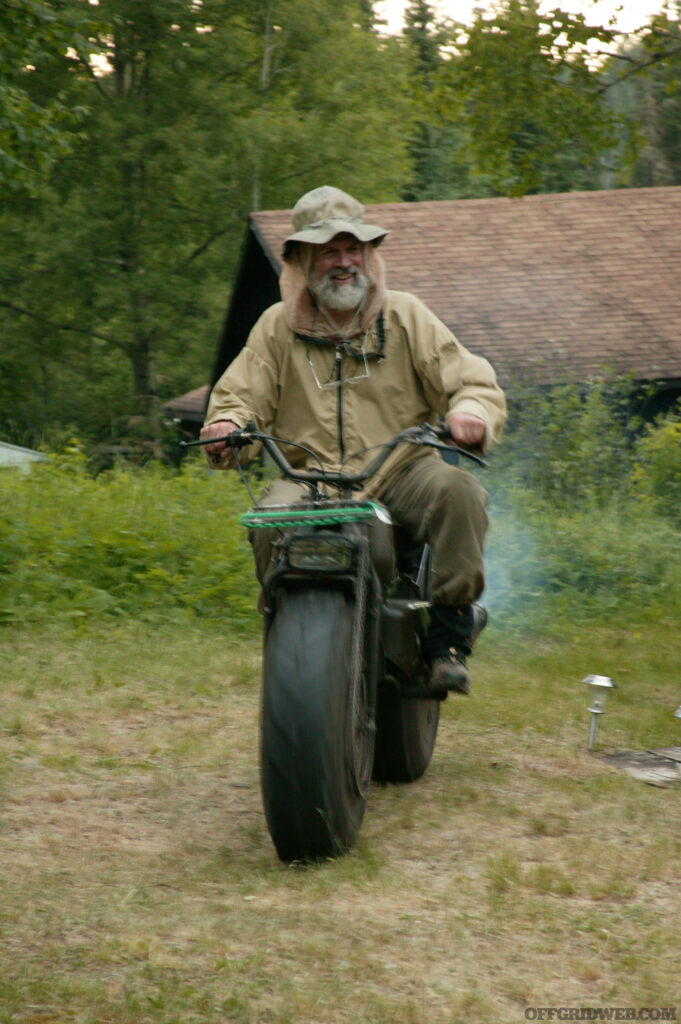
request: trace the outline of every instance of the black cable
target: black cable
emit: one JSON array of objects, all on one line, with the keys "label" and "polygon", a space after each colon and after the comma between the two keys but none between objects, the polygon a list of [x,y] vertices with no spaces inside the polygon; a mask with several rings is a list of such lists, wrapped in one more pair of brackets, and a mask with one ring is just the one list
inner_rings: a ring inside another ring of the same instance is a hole
[{"label": "black cable", "polygon": [[292,446],[300,449],[311,455],[318,463],[321,470],[323,471],[325,467],[319,455],[304,445],[294,442],[269,435],[269,439],[277,443]]},{"label": "black cable", "polygon": [[247,491],[252,502],[256,507],[260,507],[257,500],[253,494],[242,466],[239,460],[237,449],[233,448],[232,450],[234,454],[235,464],[238,470],[241,480]]}]

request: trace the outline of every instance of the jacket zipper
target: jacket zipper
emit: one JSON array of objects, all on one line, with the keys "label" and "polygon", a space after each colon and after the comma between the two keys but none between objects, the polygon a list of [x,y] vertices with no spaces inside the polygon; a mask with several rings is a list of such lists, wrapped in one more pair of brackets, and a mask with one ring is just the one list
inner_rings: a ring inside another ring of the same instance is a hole
[{"label": "jacket zipper", "polygon": [[342,353],[337,347],[335,356],[336,360],[336,381],[339,382],[337,390],[338,394],[337,405],[337,416],[338,440],[341,462],[344,460],[344,448],[342,408],[343,404],[342,399],[342,383],[340,383],[342,379]]}]

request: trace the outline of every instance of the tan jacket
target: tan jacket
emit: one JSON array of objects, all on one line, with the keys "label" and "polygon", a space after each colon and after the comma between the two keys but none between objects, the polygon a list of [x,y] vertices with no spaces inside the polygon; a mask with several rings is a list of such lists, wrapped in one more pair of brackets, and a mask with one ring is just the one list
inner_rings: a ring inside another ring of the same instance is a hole
[{"label": "tan jacket", "polygon": [[[466,350],[440,320],[416,297],[406,292],[386,291],[383,306],[385,336],[384,359],[369,361],[369,377],[329,389],[320,389],[314,375],[321,383],[363,375],[365,364],[332,344],[325,346],[298,337],[287,324],[283,302],[271,306],[257,321],[246,344],[212,390],[205,424],[228,419],[241,426],[253,420],[259,429],[269,428],[274,435],[307,445],[320,456],[326,469],[357,472],[377,455],[377,448],[404,428],[428,421],[432,423],[453,411],[473,414],[486,422],[485,450],[499,439],[506,416],[505,400],[490,363]],[[366,488],[377,497],[401,467],[418,458],[439,456],[430,449],[401,444]],[[367,354],[379,352],[378,332],[376,324],[351,340],[356,349],[362,343]],[[317,465],[304,451],[291,447],[283,449],[290,463],[298,468]]]}]

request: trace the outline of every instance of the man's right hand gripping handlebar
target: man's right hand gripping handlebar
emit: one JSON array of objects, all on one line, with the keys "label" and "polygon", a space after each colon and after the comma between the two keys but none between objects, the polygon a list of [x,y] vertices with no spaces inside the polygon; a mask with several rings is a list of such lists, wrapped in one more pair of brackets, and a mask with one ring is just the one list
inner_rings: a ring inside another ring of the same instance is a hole
[{"label": "man's right hand gripping handlebar", "polygon": [[[241,429],[231,420],[220,420],[203,427],[200,433],[200,441],[204,443],[204,449],[208,462],[212,468],[227,468],[234,463],[234,452],[233,448],[226,439],[230,434]],[[217,439],[212,443],[205,443],[214,438]]]}]

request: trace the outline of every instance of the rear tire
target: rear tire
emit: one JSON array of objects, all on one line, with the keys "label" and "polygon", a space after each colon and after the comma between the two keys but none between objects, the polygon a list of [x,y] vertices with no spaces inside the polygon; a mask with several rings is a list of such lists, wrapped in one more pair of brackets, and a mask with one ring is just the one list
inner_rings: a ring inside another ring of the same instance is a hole
[{"label": "rear tire", "polygon": [[406,699],[393,687],[383,686],[379,693],[377,716],[377,731],[373,771],[374,780],[384,783],[401,783],[414,781],[422,776],[430,763],[435,745],[439,723],[440,701],[433,699]]},{"label": "rear tire", "polygon": [[261,785],[267,825],[278,855],[283,861],[324,859],[344,852],[354,843],[363,818],[371,773],[375,735],[372,709],[367,707],[365,677],[363,672],[352,694],[352,664],[354,604],[339,590],[295,590],[284,593],[266,639],[264,656],[261,731]]}]

